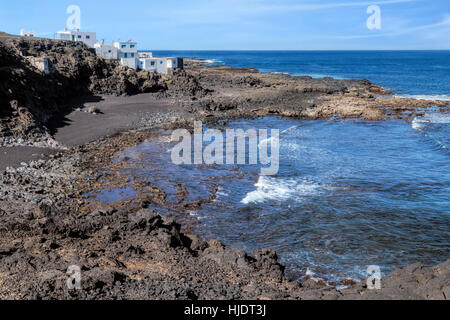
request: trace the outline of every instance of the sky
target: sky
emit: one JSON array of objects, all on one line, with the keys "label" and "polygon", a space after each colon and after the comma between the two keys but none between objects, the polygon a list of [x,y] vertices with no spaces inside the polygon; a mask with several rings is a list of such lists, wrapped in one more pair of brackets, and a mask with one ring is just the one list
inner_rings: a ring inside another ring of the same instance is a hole
[{"label": "sky", "polygon": [[[450,0],[382,0],[378,1],[362,0],[175,0],[167,1],[145,0],[110,1],[100,0],[22,0],[18,1],[0,0],[0,31],[16,34],[22,29],[35,30],[37,36],[53,38],[56,32],[66,27],[69,16],[66,9],[71,5],[79,6],[81,14],[81,31],[97,31],[97,38],[107,42],[132,40],[139,42],[139,49],[154,50],[428,50],[450,50]],[[368,12],[368,6],[376,5],[380,10],[380,19],[375,19],[374,11]],[[370,18],[372,23],[380,20],[380,29],[368,28],[367,22]]]}]

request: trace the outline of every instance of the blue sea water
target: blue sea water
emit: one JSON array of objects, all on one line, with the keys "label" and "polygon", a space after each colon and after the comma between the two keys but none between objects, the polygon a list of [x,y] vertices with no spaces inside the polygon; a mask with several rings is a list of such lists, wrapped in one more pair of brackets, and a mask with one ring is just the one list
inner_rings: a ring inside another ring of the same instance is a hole
[{"label": "blue sea water", "polygon": [[153,51],[155,56],[178,56],[188,58],[199,58],[208,60],[214,65],[228,65],[234,67],[253,67],[258,69],[262,72],[279,72],[294,75],[308,75],[314,77],[324,77],[329,76],[341,79],[366,79],[390,89],[398,95],[422,95],[450,100],[450,51]]},{"label": "blue sea water", "polygon": [[[429,265],[439,264],[450,258],[450,114],[430,113],[410,123],[402,120],[381,121],[339,120],[306,121],[274,117],[235,121],[227,124],[226,128],[280,129],[280,171],[274,176],[262,176],[258,165],[174,165],[171,160],[171,149],[176,143],[170,141],[169,132],[123,152],[117,158],[133,159],[124,173],[128,176],[136,176],[167,192],[167,201],[174,206],[168,209],[154,203],[150,207],[163,214],[191,215],[201,223],[191,227],[206,239],[219,239],[231,247],[242,248],[249,252],[264,248],[275,249],[291,277],[300,278],[308,273],[332,281],[348,279],[362,280],[367,276],[366,271],[369,265],[379,265],[384,276],[396,268],[419,262]],[[200,208],[186,211],[178,208],[180,185],[187,186],[188,194],[183,203],[205,201],[215,194],[214,201],[203,204]]]},{"label": "blue sea water", "polygon": [[[155,204],[151,207],[161,213],[187,214],[201,221],[192,228],[206,239],[213,238],[222,240],[227,246],[242,248],[249,252],[256,249],[269,248],[276,250],[289,275],[297,279],[308,273],[333,281],[348,279],[362,280],[367,277],[366,269],[370,265],[379,265],[384,276],[396,268],[420,262],[430,265],[441,263],[450,258],[450,114],[430,109],[425,115],[410,122],[401,120],[373,121],[335,119],[315,121],[298,120],[274,117],[235,121],[227,124],[227,128],[279,129],[282,133],[280,137],[280,170],[276,176],[261,176],[259,166],[219,165],[176,165],[172,163],[170,150],[175,144],[169,140],[170,131],[119,154],[118,158],[128,157],[132,162],[124,174],[144,179],[167,192],[167,201],[174,203],[171,209]],[[409,95],[450,95],[450,52],[437,52],[155,52],[155,55],[170,55],[203,58],[238,67],[255,67],[265,72],[281,72],[350,78],[365,78],[393,89],[395,93]],[[215,198],[198,209],[178,212],[180,185],[186,185],[188,191],[186,203],[209,199],[215,193]],[[124,196],[106,192],[99,199],[111,202]]]}]

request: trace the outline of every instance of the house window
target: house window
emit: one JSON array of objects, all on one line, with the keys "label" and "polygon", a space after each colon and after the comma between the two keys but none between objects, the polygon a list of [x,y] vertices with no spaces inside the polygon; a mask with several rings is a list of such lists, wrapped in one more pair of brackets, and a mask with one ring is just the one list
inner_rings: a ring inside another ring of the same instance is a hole
[{"label": "house window", "polygon": [[160,61],[160,64],[163,64],[163,61]]},{"label": "house window", "polygon": [[80,35],[79,34],[78,39],[81,39],[83,37]]},{"label": "house window", "polygon": [[128,56],[128,54],[126,53],[124,53],[124,58],[127,58]]},{"label": "house window", "polygon": [[111,50],[108,50],[108,53],[111,53]]},{"label": "house window", "polygon": [[151,66],[154,66],[155,64],[155,62],[153,60],[151,63]]},{"label": "house window", "polygon": [[121,49],[124,49],[128,46],[125,45],[120,46],[123,48]]},{"label": "house window", "polygon": [[131,53],[131,57],[134,57],[136,55],[133,53]]},{"label": "house window", "polygon": [[90,36],[88,35],[87,34],[86,39],[90,39]]},{"label": "house window", "polygon": [[135,48],[135,45],[130,45],[130,48]]}]

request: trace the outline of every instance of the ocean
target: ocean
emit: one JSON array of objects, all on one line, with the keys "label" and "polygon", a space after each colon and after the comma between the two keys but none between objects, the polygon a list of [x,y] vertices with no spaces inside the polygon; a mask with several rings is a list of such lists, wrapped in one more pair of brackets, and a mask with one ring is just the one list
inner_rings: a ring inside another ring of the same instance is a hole
[{"label": "ocean", "polygon": [[[173,146],[169,138],[170,132],[161,132],[161,136],[125,151],[117,156],[131,158],[135,163],[125,170],[127,175],[140,177],[167,191],[167,200],[176,202],[180,184],[187,186],[189,191],[186,201],[206,200],[215,189],[217,198],[199,208],[191,210],[188,214],[201,222],[191,227],[205,239],[216,238],[231,247],[242,248],[249,252],[257,249],[268,248],[276,250],[290,277],[297,279],[308,275],[336,282],[346,279],[361,280],[367,278],[367,266],[378,265],[384,276],[396,268],[419,262],[432,265],[446,261],[450,256],[450,115],[430,109],[421,117],[409,122],[403,120],[371,121],[352,119],[337,119],[310,121],[271,117],[230,122],[227,126],[233,128],[279,129],[282,133],[280,137],[280,170],[276,176],[262,176],[258,166],[216,165],[212,166],[174,165],[170,159],[170,151]],[[225,64],[237,67],[254,67],[263,72],[285,72],[294,75],[327,76],[342,78],[365,78],[391,89],[396,95],[445,97],[450,95],[450,52],[198,52],[155,52],[155,55],[170,55],[208,59],[215,64]],[[106,190],[98,199],[107,202],[113,202],[133,191],[120,190],[120,195]],[[159,213],[170,213],[166,208],[154,206]]]},{"label": "ocean", "polygon": [[438,100],[450,100],[450,51],[153,51],[154,56],[176,56],[188,58],[199,58],[207,60],[214,66],[219,65],[228,65],[234,67],[253,67],[263,72],[277,72],[290,74],[295,76],[306,75],[313,77],[324,77],[328,76],[340,79],[367,79],[375,83],[392,90],[396,95],[417,97]]}]

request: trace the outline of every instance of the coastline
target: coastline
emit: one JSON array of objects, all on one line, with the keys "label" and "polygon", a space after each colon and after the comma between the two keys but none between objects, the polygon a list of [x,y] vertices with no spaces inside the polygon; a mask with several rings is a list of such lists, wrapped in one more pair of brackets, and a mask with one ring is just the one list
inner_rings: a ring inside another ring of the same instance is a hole
[{"label": "coastline", "polygon": [[[441,105],[443,113],[448,111],[447,103],[388,97],[384,89],[367,81],[316,79],[275,74],[259,74],[253,69],[234,69],[226,66],[203,69],[194,64],[187,68],[190,75],[198,80],[200,85],[213,93],[200,98],[156,97],[150,93],[128,97],[107,97],[102,101],[89,103],[65,116],[70,125],[63,125],[54,132],[54,137],[69,149],[50,155],[48,160],[36,161],[1,176],[3,198],[0,202],[2,226],[17,226],[4,233],[0,241],[2,255],[2,281],[10,294],[2,297],[72,298],[76,299],[105,298],[158,298],[207,299],[215,298],[238,299],[403,299],[448,298],[449,294],[441,284],[449,279],[450,261],[433,269],[417,265],[399,270],[388,276],[381,291],[370,291],[361,283],[342,290],[308,279],[302,283],[289,281],[284,275],[284,268],[278,264],[276,254],[269,250],[254,252],[251,257],[241,250],[229,250],[213,239],[207,243],[193,234],[180,232],[181,226],[171,219],[146,210],[150,200],[164,204],[164,194],[143,181],[130,181],[119,172],[127,162],[113,162],[111,158],[116,153],[150,138],[149,128],[164,128],[191,127],[194,120],[202,120],[206,123],[256,116],[275,115],[306,119],[326,119],[334,116],[378,120],[389,118],[412,119],[423,114],[423,108],[433,105]],[[127,201],[109,206],[90,203],[85,196],[106,182],[113,187],[131,185],[140,194],[138,202]],[[88,289],[78,295],[71,296],[64,287],[65,271],[69,263],[82,265],[88,275]],[[12,271],[19,262],[31,258],[37,267],[19,266],[19,277],[29,274],[21,281]],[[98,108],[99,114],[95,115],[82,111],[92,107]],[[94,243],[93,239],[100,239],[101,245]],[[22,212],[10,209],[23,207]],[[157,289],[163,284],[167,289]],[[127,288],[124,293],[119,287]]]},{"label": "coastline", "polygon": [[[0,201],[1,220],[4,227],[15,225],[16,232],[9,232],[9,236],[1,238],[1,250],[4,264],[2,268],[14,268],[14,274],[1,278],[5,289],[16,297],[46,299],[108,299],[112,298],[139,299],[348,299],[447,299],[448,295],[445,284],[450,275],[450,260],[438,266],[428,267],[418,264],[398,269],[382,279],[382,290],[369,290],[365,282],[355,284],[349,280],[335,285],[308,276],[302,282],[289,280],[284,273],[284,267],[279,264],[276,253],[270,250],[255,251],[250,255],[239,249],[228,249],[221,243],[215,240],[205,241],[178,223],[170,216],[160,216],[147,208],[149,201],[164,204],[164,194],[142,181],[130,181],[119,173],[128,161],[111,163],[111,157],[119,151],[141,143],[153,135],[148,130],[119,134],[72,149],[51,157],[50,161],[32,164],[18,175],[31,180],[28,186],[11,192],[29,193],[31,197],[12,201]],[[134,201],[128,199],[112,205],[86,202],[85,194],[106,185],[115,188],[131,186],[140,193]],[[69,264],[81,265],[88,279],[83,284],[83,292],[69,293],[65,287],[65,267]],[[41,261],[36,267],[24,266],[17,268],[17,262],[28,259]],[[32,177],[38,181],[44,176],[50,183],[33,190],[29,187],[36,184]],[[76,181],[65,178],[68,174],[78,175]],[[46,262],[37,257],[52,257],[53,262]],[[11,204],[21,208],[21,213],[11,208]],[[18,176],[11,174],[13,182]],[[127,289],[117,291],[119,287]],[[108,172],[101,171],[108,167]]]}]

